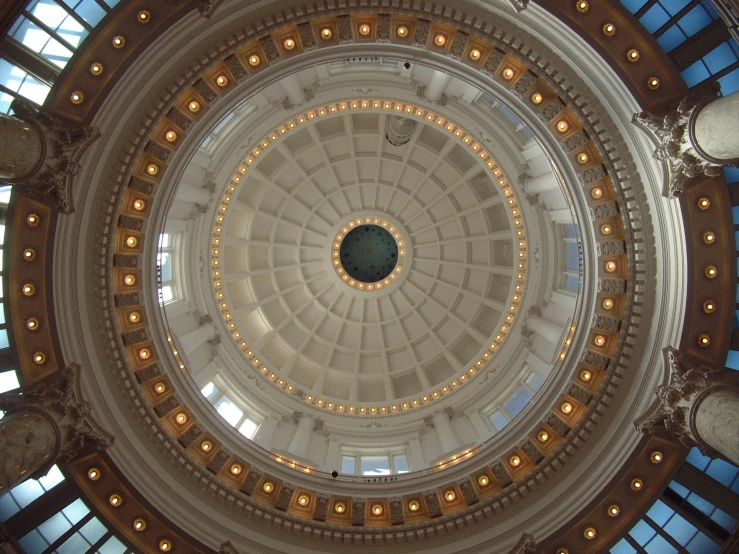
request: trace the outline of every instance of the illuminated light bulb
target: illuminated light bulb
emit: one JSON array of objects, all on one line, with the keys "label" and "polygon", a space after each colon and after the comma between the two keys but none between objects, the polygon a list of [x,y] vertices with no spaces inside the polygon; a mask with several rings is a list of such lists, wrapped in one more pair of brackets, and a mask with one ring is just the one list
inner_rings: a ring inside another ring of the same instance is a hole
[{"label": "illuminated light bulb", "polygon": [[489,483],[489,478],[485,475],[483,475],[478,478],[478,484],[482,487],[484,487],[488,485]]},{"label": "illuminated light bulb", "polygon": [[193,100],[188,103],[188,110],[192,113],[197,113],[200,109],[200,104],[197,100]]},{"label": "illuminated light bulb", "polygon": [[450,490],[444,493],[444,498],[449,502],[451,502],[455,500],[456,496],[455,492]]},{"label": "illuminated light bulb", "polygon": [[230,469],[230,472],[234,475],[238,475],[242,472],[243,468],[240,464],[233,464]]},{"label": "illuminated light bulb", "polygon": [[121,505],[123,501],[121,496],[117,494],[112,494],[109,498],[109,502],[111,506],[116,507],[120,506]]},{"label": "illuminated light bulb", "polygon": [[71,94],[70,99],[73,104],[77,105],[81,104],[84,100],[84,94],[80,91],[75,91]]},{"label": "illuminated light bulb", "polygon": [[548,432],[544,431],[540,431],[537,435],[537,440],[540,442],[547,442],[549,438],[549,436]]},{"label": "illuminated light bulb", "polygon": [[136,277],[132,274],[127,274],[126,276],[125,274],[123,281],[126,286],[133,286],[136,282]]},{"label": "illuminated light bulb", "polygon": [[586,539],[591,540],[595,538],[596,534],[596,531],[594,527],[589,527],[584,530],[583,534]]},{"label": "illuminated light bulb", "polygon": [[167,389],[166,384],[163,382],[159,382],[155,384],[154,389],[157,394],[161,394],[165,392]]},{"label": "illuminated light bulb", "polygon": [[707,266],[705,270],[705,274],[707,278],[712,279],[716,277],[717,277],[718,273],[717,268],[714,266]]},{"label": "illuminated light bulb", "polygon": [[294,40],[290,38],[287,38],[283,43],[284,48],[289,51],[295,48],[296,44]]},{"label": "illuminated light bulb", "polygon": [[589,382],[592,378],[592,373],[588,370],[583,370],[580,374],[580,380],[584,382]]},{"label": "illuminated light bulb", "polygon": [[616,262],[612,261],[608,261],[605,265],[605,268],[606,272],[611,273],[615,272],[617,270],[617,266]]},{"label": "illuminated light bulb", "polygon": [[616,31],[616,26],[612,23],[608,23],[604,24],[602,29],[604,34],[607,36],[611,36],[615,35]]},{"label": "illuminated light bulb", "polygon": [[589,161],[589,156],[585,152],[581,153],[577,156],[577,160],[579,164],[584,165]]},{"label": "illuminated light bulb", "polygon": [[627,53],[627,60],[633,63],[636,62],[640,59],[640,54],[638,50],[636,49],[630,49]]},{"label": "illuminated light bulb", "polygon": [[145,24],[149,22],[151,18],[151,14],[148,10],[143,10],[138,13],[137,19],[140,23]]},{"label": "illuminated light bulb", "polygon": [[263,484],[262,489],[265,492],[269,494],[270,493],[274,490],[274,486],[271,482],[267,482]]},{"label": "illuminated light bulb", "polygon": [[469,56],[472,60],[476,61],[480,59],[482,55],[481,51],[478,49],[473,49],[469,52]]},{"label": "illuminated light bulb", "polygon": [[383,511],[382,505],[376,504],[372,507],[372,513],[377,516],[381,515]]},{"label": "illuminated light bulb", "polygon": [[187,415],[184,413],[178,413],[175,417],[175,421],[180,425],[182,425],[186,423],[188,419]]},{"label": "illuminated light bulb", "polygon": [[346,505],[344,503],[338,502],[334,505],[334,511],[339,514],[343,514],[346,509]]},{"label": "illuminated light bulb", "polygon": [[607,511],[609,517],[617,517],[620,513],[620,508],[618,505],[614,504],[610,506],[609,507]]},{"label": "illuminated light bulb", "polygon": [[39,351],[37,351],[33,356],[33,360],[35,364],[39,365],[43,365],[44,364],[46,360],[46,356],[43,352]]},{"label": "illuminated light bulb", "polygon": [[137,518],[133,523],[133,527],[135,531],[140,532],[144,531],[146,528],[146,522],[145,520],[141,518]]},{"label": "illuminated light bulb", "polygon": [[591,190],[591,197],[596,200],[602,198],[604,193],[603,194],[603,189],[600,188],[600,187],[596,187]]},{"label": "illuminated light bulb", "polygon": [[586,13],[589,9],[589,2],[586,0],[578,0],[575,5],[577,10],[582,13]]},{"label": "illuminated light bulb", "polygon": [[510,465],[514,467],[518,467],[521,463],[521,458],[518,456],[512,456],[509,460]]},{"label": "illuminated light bulb", "polygon": [[510,80],[514,77],[515,73],[513,69],[509,68],[507,68],[503,70],[502,75],[505,80]]},{"label": "illuminated light bulb", "polygon": [[600,228],[601,233],[606,236],[612,234],[613,230],[613,229],[610,224],[603,224]]},{"label": "illuminated light bulb", "polygon": [[124,37],[119,35],[120,36],[115,36],[112,41],[112,44],[114,48],[118,49],[122,48],[125,44],[125,39]]},{"label": "illuminated light bulb", "polygon": [[94,62],[90,67],[90,73],[95,76],[101,75],[103,72],[103,66],[102,64],[98,62]]},{"label": "illuminated light bulb", "polygon": [[411,512],[415,512],[419,510],[420,508],[420,503],[415,500],[411,500],[413,501],[409,502],[408,507]]},{"label": "illuminated light bulb", "polygon": [[93,481],[96,481],[100,479],[101,473],[99,469],[94,467],[89,469],[87,474],[89,479]]},{"label": "illuminated light bulb", "polygon": [[647,81],[647,85],[651,90],[655,90],[659,89],[660,85],[660,80],[656,77],[650,77]]},{"label": "illuminated light bulb", "polygon": [[642,490],[644,485],[643,481],[639,478],[633,478],[630,484],[630,488],[634,491],[638,491]]},{"label": "illuminated light bulb", "polygon": [[711,341],[710,337],[708,335],[702,334],[698,339],[698,345],[703,348],[705,348],[709,346]]},{"label": "illuminated light bulb", "polygon": [[604,336],[600,335],[596,335],[593,340],[594,345],[600,347],[602,347],[606,342],[606,340]]},{"label": "illuminated light bulb", "polygon": [[397,27],[396,33],[398,37],[404,38],[408,36],[409,32],[409,31],[408,27],[401,25]]},{"label": "illuminated light bulb", "polygon": [[437,34],[434,39],[434,43],[438,46],[443,46],[446,42],[447,40],[445,36],[441,34]]},{"label": "illuminated light bulb", "polygon": [[703,307],[703,311],[707,314],[714,313],[716,309],[716,303],[712,300],[708,300],[704,302]]},{"label": "illuminated light bulb", "polygon": [[160,551],[167,552],[171,550],[172,548],[172,542],[167,539],[161,539],[159,543],[159,547]]},{"label": "illuminated light bulb", "polygon": [[305,495],[301,495],[298,499],[298,504],[301,506],[306,506],[308,505],[310,501],[309,497]]},{"label": "illuminated light bulb", "polygon": [[29,330],[34,331],[38,329],[39,327],[39,323],[38,319],[32,317],[27,320],[26,325]]},{"label": "illuminated light bulb", "polygon": [[659,451],[655,451],[651,454],[650,459],[654,464],[658,464],[662,462],[664,458],[662,453]]},{"label": "illuminated light bulb", "polygon": [[153,176],[158,174],[159,170],[159,166],[157,164],[151,163],[147,166],[147,172],[148,174]]},{"label": "illuminated light bulb", "polygon": [[133,236],[128,236],[130,237],[127,237],[125,242],[127,247],[131,248],[135,248],[138,244],[138,240],[137,238]]},{"label": "illuminated light bulb", "polygon": [[333,34],[332,30],[329,28],[325,28],[321,30],[320,35],[323,40],[328,40],[332,38]]},{"label": "illuminated light bulb", "polygon": [[566,402],[561,405],[560,409],[564,414],[568,414],[572,412],[573,408],[572,404],[568,402]]},{"label": "illuminated light bulb", "polygon": [[35,293],[35,286],[29,283],[27,283],[22,286],[22,291],[23,295],[29,297],[34,295]]},{"label": "illuminated light bulb", "polygon": [[222,88],[228,85],[229,81],[228,77],[224,75],[221,75],[216,78],[216,84],[217,86]]},{"label": "illuminated light bulb", "polygon": [[176,141],[178,136],[176,132],[173,130],[168,130],[165,134],[164,136],[166,141],[170,143],[172,143]]},{"label": "illuminated light bulb", "polygon": [[559,547],[556,551],[556,554],[569,554],[569,550],[567,548],[563,547]]},{"label": "illuminated light bulb", "polygon": [[531,95],[531,100],[533,104],[538,105],[542,103],[543,99],[543,95],[538,92],[536,92]]},{"label": "illuminated light bulb", "polygon": [[147,348],[142,348],[138,353],[139,357],[143,360],[145,360],[149,359],[151,355],[151,351]]},{"label": "illuminated light bulb", "polygon": [[566,133],[569,128],[569,124],[566,120],[562,120],[557,123],[557,130],[561,133]]},{"label": "illuminated light bulb", "polygon": [[706,197],[701,197],[697,202],[699,209],[703,210],[707,210],[710,206],[711,204],[710,200]]},{"label": "illuminated light bulb", "polygon": [[711,243],[715,242],[716,236],[712,231],[708,231],[703,235],[703,239],[704,243],[709,244],[713,244]]},{"label": "illuminated light bulb", "polygon": [[146,206],[146,204],[143,200],[139,199],[135,199],[137,200],[134,200],[133,205],[134,210],[139,211],[139,212],[144,210]]},{"label": "illuminated light bulb", "polygon": [[209,452],[212,448],[212,444],[211,442],[206,440],[202,442],[200,446],[201,450],[205,452]]},{"label": "illuminated light bulb", "polygon": [[370,25],[365,23],[365,24],[360,25],[358,29],[360,35],[365,36],[369,35],[371,31],[371,27]]}]

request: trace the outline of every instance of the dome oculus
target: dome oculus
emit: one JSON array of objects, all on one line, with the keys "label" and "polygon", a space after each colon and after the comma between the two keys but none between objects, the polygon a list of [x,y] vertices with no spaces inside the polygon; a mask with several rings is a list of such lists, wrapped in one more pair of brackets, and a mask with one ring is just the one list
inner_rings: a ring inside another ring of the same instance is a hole
[{"label": "dome oculus", "polygon": [[353,229],[346,235],[340,245],[340,257],[342,265],[350,277],[365,283],[372,283],[381,281],[391,274],[398,261],[398,245],[392,234],[386,229],[379,225],[371,224],[364,224]]}]

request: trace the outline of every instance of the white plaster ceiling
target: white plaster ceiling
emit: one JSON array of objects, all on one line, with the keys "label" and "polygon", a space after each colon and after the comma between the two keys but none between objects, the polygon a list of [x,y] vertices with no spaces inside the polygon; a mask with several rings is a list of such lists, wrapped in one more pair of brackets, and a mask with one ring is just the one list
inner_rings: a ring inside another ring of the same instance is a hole
[{"label": "white plaster ceiling", "polygon": [[[248,171],[228,219],[223,253],[225,281],[234,316],[246,339],[276,373],[324,396],[361,402],[385,401],[414,395],[457,375],[486,348],[508,306],[515,249],[510,223],[500,195],[488,172],[453,136],[418,122],[410,142],[396,148],[385,139],[386,114],[354,113],[314,122],[277,144]],[[329,260],[335,225],[366,209],[387,214],[402,224],[410,235],[413,263],[401,285],[370,297],[333,278]]]}]

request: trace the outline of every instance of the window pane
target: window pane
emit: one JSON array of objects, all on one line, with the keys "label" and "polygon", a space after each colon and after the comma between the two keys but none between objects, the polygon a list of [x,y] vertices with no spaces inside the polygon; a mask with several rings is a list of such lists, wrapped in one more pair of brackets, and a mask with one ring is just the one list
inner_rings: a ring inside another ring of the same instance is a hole
[{"label": "window pane", "polygon": [[158,254],[157,259],[158,264],[161,270],[161,277],[162,283],[166,283],[172,281],[172,254],[167,252],[162,252]]},{"label": "window pane", "polygon": [[217,411],[230,425],[235,426],[241,419],[243,412],[232,400],[225,396],[224,396],[214,405]]},{"label": "window pane", "polygon": [[505,417],[500,410],[497,410],[490,415],[490,419],[498,431],[502,430],[508,423],[508,421]]},{"label": "window pane", "polygon": [[40,554],[48,547],[48,543],[35,528],[34,530],[29,533],[20,539],[19,542],[26,554]]},{"label": "window pane", "polygon": [[37,480],[29,479],[13,488],[10,493],[22,509],[44,493],[45,492]]},{"label": "window pane", "polygon": [[56,551],[57,554],[80,554],[87,551],[91,545],[80,533],[76,533],[68,538]]},{"label": "window pane", "polygon": [[625,540],[627,539],[621,539],[618,543],[611,548],[610,554],[636,554],[636,550]]},{"label": "window pane", "polygon": [[243,435],[250,439],[253,438],[258,427],[258,425],[254,422],[249,419],[246,419],[239,428],[239,432]]},{"label": "window pane", "polygon": [[38,531],[48,543],[52,543],[64,533],[71,528],[72,524],[62,513],[58,513],[53,516],[38,526]]},{"label": "window pane", "polygon": [[532,398],[529,392],[523,389],[519,389],[510,396],[504,405],[505,410],[512,418],[518,416]]},{"label": "window pane", "polygon": [[526,378],[525,383],[535,392],[539,390],[543,384],[543,380],[536,374],[532,373]]},{"label": "window pane", "polygon": [[165,286],[163,287],[162,287],[160,292],[162,301],[164,302],[168,302],[172,300],[173,298],[172,286]]},{"label": "window pane", "polygon": [[346,474],[355,474],[355,456],[343,456],[342,459],[341,473]]},{"label": "window pane", "polygon": [[0,499],[0,522],[4,522],[11,517],[21,509],[11,494],[7,494]]},{"label": "window pane", "polygon": [[169,248],[171,245],[171,239],[172,235],[168,233],[165,233],[160,235],[159,246],[161,248]]},{"label": "window pane", "polygon": [[45,491],[49,490],[58,484],[65,480],[63,475],[57,465],[53,465],[47,474],[39,479],[39,482]]},{"label": "window pane", "polygon": [[404,455],[398,455],[394,456],[394,462],[395,472],[399,474],[402,473],[407,473],[409,470],[407,456],[403,454]]},{"label": "window pane", "polygon": [[566,243],[567,256],[566,257],[566,269],[572,271],[579,271],[580,266],[579,253],[579,248],[577,243]]},{"label": "window pane", "polygon": [[0,373],[0,393],[16,389],[20,386],[17,376],[16,372],[17,371],[13,370]]},{"label": "window pane", "polygon": [[201,390],[201,394],[205,396],[207,400],[211,400],[217,395],[219,391],[217,387],[212,383],[214,382],[210,382],[204,386]]},{"label": "window pane", "polygon": [[389,456],[360,456],[361,474],[364,475],[389,475],[390,471]]},{"label": "window pane", "polygon": [[62,510],[62,514],[73,524],[81,520],[89,512],[89,508],[85,505],[81,498],[77,500]]},{"label": "window pane", "polygon": [[124,554],[127,549],[114,535],[108,541],[103,544],[98,551],[98,554]]},{"label": "window pane", "polygon": [[93,518],[81,528],[79,532],[85,539],[88,543],[93,544],[99,540],[106,533],[107,529],[97,518]]},{"label": "window pane", "polygon": [[[0,349],[7,348],[9,347],[9,341],[8,337],[7,330],[3,329],[0,329]],[[0,312],[2,307],[1,302],[0,304]]]},{"label": "window pane", "polygon": [[84,0],[75,8],[75,12],[79,15],[90,25],[94,27],[105,17],[106,13],[94,0]]}]

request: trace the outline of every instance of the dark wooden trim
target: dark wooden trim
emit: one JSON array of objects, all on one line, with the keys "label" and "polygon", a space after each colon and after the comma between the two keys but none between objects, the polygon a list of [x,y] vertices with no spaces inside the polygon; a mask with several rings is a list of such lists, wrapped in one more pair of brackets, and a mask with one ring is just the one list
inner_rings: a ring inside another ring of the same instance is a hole
[{"label": "dark wooden trim", "polygon": [[692,37],[691,37],[671,51],[668,55],[675,64],[680,72],[682,71],[700,59],[706,54],[721,44],[729,39],[731,35],[723,20],[717,19]]},{"label": "dark wooden trim", "polygon": [[65,480],[48,491],[6,521],[5,525],[16,539],[23,537],[29,532],[76,500],[79,496],[70,482]]}]

